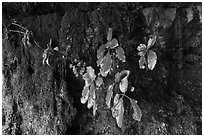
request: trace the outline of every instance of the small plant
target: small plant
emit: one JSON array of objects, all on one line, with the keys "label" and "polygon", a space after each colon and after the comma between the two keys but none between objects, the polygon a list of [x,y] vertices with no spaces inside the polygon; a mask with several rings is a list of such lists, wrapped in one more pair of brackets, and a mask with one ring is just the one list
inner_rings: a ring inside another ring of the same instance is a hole
[{"label": "small plant", "polygon": [[[109,85],[107,92],[106,99],[106,104],[110,110],[110,108],[111,108],[112,116],[116,119],[118,127],[122,127],[123,116],[124,112],[123,97],[125,97],[129,99],[131,104],[131,106],[133,109],[133,114],[132,116],[134,120],[139,121],[140,121],[142,116],[142,112],[137,104],[137,101],[133,99],[132,99],[126,95],[125,94],[127,90],[128,86],[128,79],[127,79],[129,75],[130,71],[128,70],[124,70],[115,75],[115,83]],[[113,92],[114,86],[117,86],[118,84],[119,82],[119,88],[121,93],[122,91],[122,94],[116,93],[113,100],[113,103],[112,108],[111,105],[111,100],[113,97]]]},{"label": "small plant", "polygon": [[157,56],[155,52],[151,50],[148,50],[155,44],[156,40],[156,35],[151,35],[148,41],[147,46],[144,44],[140,44],[137,48],[138,52],[139,50],[138,54],[140,57],[139,61],[139,65],[140,69],[144,69],[146,68],[152,70],[153,70],[156,64],[157,60]]},{"label": "small plant", "polygon": [[[16,26],[23,30],[24,31],[14,30],[9,30],[9,32],[13,32],[23,34],[22,42],[25,48],[27,48],[27,46],[31,47],[30,38],[31,37],[33,37],[33,35],[32,31],[30,31],[26,28],[21,25],[20,25],[15,22],[13,23],[11,23],[8,27],[12,26],[10,25]],[[41,48],[38,43],[34,40],[34,42],[37,46]]]},{"label": "small plant", "polygon": [[[97,51],[97,66],[100,66],[100,72],[103,77],[106,77],[108,74],[111,68],[112,62],[112,56],[115,55],[116,57],[117,58],[123,62],[125,62],[126,61],[124,51],[119,45],[117,39],[113,38],[112,40],[112,30],[110,27],[107,35],[107,43],[100,46],[98,50]],[[114,51],[113,54],[111,54],[110,50],[111,52],[112,49]]]},{"label": "small plant", "polygon": [[103,83],[103,82],[102,78],[98,77],[96,80],[96,77],[94,69],[90,66],[88,67],[87,68],[87,74],[86,72],[83,76],[84,81],[85,79],[85,85],[82,92],[81,103],[84,104],[88,101],[87,106],[87,107],[89,110],[92,106],[93,108],[93,115],[95,116],[97,108],[96,100],[96,96],[95,92]]},{"label": "small plant", "polygon": [[48,66],[50,66],[49,61],[48,53],[50,52],[52,48],[51,47],[52,41],[51,38],[49,44],[47,44],[47,48],[44,50],[43,55],[43,61],[42,62],[44,66],[45,62]]}]

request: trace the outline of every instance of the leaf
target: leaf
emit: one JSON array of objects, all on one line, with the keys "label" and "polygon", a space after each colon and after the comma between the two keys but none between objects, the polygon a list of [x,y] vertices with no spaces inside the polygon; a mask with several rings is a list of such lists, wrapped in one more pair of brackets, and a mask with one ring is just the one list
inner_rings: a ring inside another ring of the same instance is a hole
[{"label": "leaf", "polygon": [[100,56],[97,61],[97,66],[100,66],[104,58],[104,56]]},{"label": "leaf", "polygon": [[122,79],[119,85],[120,91],[124,93],[127,91],[128,86],[128,82],[127,77],[126,77]]},{"label": "leaf", "polygon": [[115,106],[118,102],[119,100],[119,94],[116,94],[114,98],[114,102],[113,102]]},{"label": "leaf", "polygon": [[110,70],[112,64],[111,55],[110,56],[109,51],[106,56],[104,58],[101,64],[100,72],[103,77],[106,77]]},{"label": "leaf", "polygon": [[94,98],[93,110],[93,115],[95,116],[97,108],[96,100]]},{"label": "leaf", "polygon": [[146,61],[145,56],[141,56],[139,60],[139,65],[140,69],[145,69]]},{"label": "leaf", "polygon": [[85,104],[87,102],[89,95],[89,91],[90,93],[89,88],[89,86],[84,86],[82,93],[81,102],[83,104]]},{"label": "leaf", "polygon": [[146,19],[147,25],[151,25],[150,24],[153,18],[154,12],[154,8],[145,8],[144,10],[143,8],[143,13]]},{"label": "leaf", "polygon": [[116,57],[123,62],[127,61],[126,60],[124,50],[123,51],[122,46],[121,48],[120,46],[116,48]]},{"label": "leaf", "polygon": [[116,94],[114,98],[114,101],[112,109],[111,107],[112,115],[115,119],[119,114],[119,110],[118,109],[120,104],[119,103],[119,94]]},{"label": "leaf", "polygon": [[147,48],[145,44],[140,44],[137,48],[138,51],[145,51]]},{"label": "leaf", "polygon": [[[120,83],[119,86],[119,87],[121,91],[121,92],[125,93],[127,91],[128,85],[128,79],[127,79],[129,75],[130,71],[128,70],[125,70],[121,71],[120,75],[121,73],[121,77],[123,77],[123,78]],[[125,77],[122,76],[126,75],[125,76]]]},{"label": "leaf", "polygon": [[109,28],[107,36],[107,41],[111,41],[112,37],[112,28]]},{"label": "leaf", "polygon": [[108,107],[109,109],[110,107],[111,99],[113,95],[113,84],[112,84],[110,85],[109,86],[107,91],[106,100],[106,104]]},{"label": "leaf", "polygon": [[123,70],[123,71],[116,73],[115,78],[115,82],[119,82],[121,80],[121,76],[123,78],[127,76],[129,76],[130,71],[128,70]]},{"label": "leaf", "polygon": [[100,87],[103,83],[103,79],[100,77],[99,77],[95,80],[96,86]]},{"label": "leaf", "polygon": [[95,97],[95,87],[94,82],[92,85],[91,83],[90,89],[90,93],[89,94],[87,108],[89,109],[94,105]]},{"label": "leaf", "polygon": [[86,82],[88,80],[91,79],[91,77],[89,73],[85,73],[82,77]]},{"label": "leaf", "polygon": [[109,47],[112,49],[113,49],[118,46],[119,46],[117,39],[113,38]]},{"label": "leaf", "polygon": [[119,71],[117,74],[116,72],[115,78],[115,82],[119,82],[120,81],[120,77],[121,75]]},{"label": "leaf", "polygon": [[151,35],[148,41],[147,49],[148,47],[148,49],[154,45],[156,41],[156,37],[157,39],[156,35]]},{"label": "leaf", "polygon": [[98,60],[101,56],[103,58],[106,46],[104,43],[103,45],[101,45],[97,51],[97,58]]},{"label": "leaf", "polygon": [[155,52],[151,50],[149,50],[147,58],[148,64],[148,69],[153,70],[156,64],[157,60],[157,56]]},{"label": "leaf", "polygon": [[96,76],[95,73],[94,69],[90,66],[88,66],[87,69],[87,73],[90,75],[91,79],[95,79]]},{"label": "leaf", "polygon": [[142,113],[142,112],[138,105],[137,106],[137,101],[133,99],[130,99],[131,105],[131,106],[133,109],[133,116],[132,114],[133,119],[137,121],[141,121]]},{"label": "leaf", "polygon": [[120,100],[117,107],[119,108],[117,108],[119,112],[119,114],[116,118],[118,127],[122,128],[120,127],[122,127],[123,118],[124,110],[123,101],[121,98]]}]

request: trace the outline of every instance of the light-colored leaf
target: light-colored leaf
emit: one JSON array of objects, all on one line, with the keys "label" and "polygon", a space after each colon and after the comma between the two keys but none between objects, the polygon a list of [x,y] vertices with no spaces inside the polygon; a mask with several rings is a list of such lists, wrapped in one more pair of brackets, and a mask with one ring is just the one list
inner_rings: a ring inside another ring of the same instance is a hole
[{"label": "light-colored leaf", "polygon": [[133,116],[132,114],[133,119],[137,121],[141,121],[142,113],[142,112],[138,105],[137,106],[137,101],[133,99],[130,99],[131,105],[131,106],[133,109]]},{"label": "light-colored leaf", "polygon": [[107,41],[111,41],[112,39],[112,28],[109,28],[107,35]]},{"label": "light-colored leaf", "polygon": [[146,61],[146,60],[145,56],[141,56],[139,60],[139,65],[140,69],[145,69]]},{"label": "light-colored leaf", "polygon": [[151,35],[148,41],[147,47],[148,49],[154,45],[156,41],[156,37],[157,39],[156,35]]},{"label": "light-colored leaf", "polygon": [[111,54],[110,56],[109,51],[106,56],[104,58],[101,64],[100,72],[103,77],[106,77],[108,74],[110,70],[112,62],[111,58]]},{"label": "light-colored leaf", "polygon": [[120,46],[116,48],[116,57],[123,62],[127,61],[126,60],[124,50],[123,51],[122,46],[121,48]]},{"label": "light-colored leaf", "polygon": [[112,49],[113,49],[119,46],[117,39],[113,38],[109,47]]},{"label": "light-colored leaf", "polygon": [[119,85],[120,91],[124,93],[127,91],[128,85],[128,81],[127,77],[124,77],[121,81]]},{"label": "light-colored leaf", "polygon": [[96,86],[100,87],[103,83],[103,79],[100,77],[98,77],[95,82],[96,84]]},{"label": "light-colored leaf", "polygon": [[147,57],[148,65],[148,69],[153,70],[156,64],[157,60],[157,56],[155,52],[151,50],[149,50]]},{"label": "light-colored leaf", "polygon": [[114,98],[114,102],[113,102],[115,106],[118,102],[119,100],[119,94],[116,94]]},{"label": "light-colored leaf", "polygon": [[96,114],[97,107],[96,100],[94,100],[93,109],[93,116],[97,115]]},{"label": "light-colored leaf", "polygon": [[113,84],[112,84],[110,85],[109,86],[107,91],[106,100],[106,104],[108,107],[109,109],[110,107],[111,99],[113,95]]},{"label": "light-colored leaf", "polygon": [[123,78],[120,83],[119,86],[119,87],[121,91],[121,92],[125,93],[127,91],[128,85],[128,79],[127,79],[129,76],[130,71],[128,70],[125,70],[121,71],[120,75],[121,73],[121,77],[123,77]]},{"label": "light-colored leaf", "polygon": [[122,128],[120,127],[122,127],[123,119],[124,110],[123,101],[121,98],[120,100],[117,107],[119,108],[117,108],[119,112],[119,113],[117,117],[116,118],[117,123],[118,127]]},{"label": "light-colored leaf", "polygon": [[147,48],[145,44],[140,44],[137,48],[138,51],[145,51]]},{"label": "light-colored leaf", "polygon": [[120,72],[117,72],[115,76],[115,82],[119,82],[120,80]]},{"label": "light-colored leaf", "polygon": [[119,100],[119,94],[116,94],[114,98],[114,101],[112,109],[111,107],[112,115],[114,118],[118,117],[119,113],[119,109],[120,105]]},{"label": "light-colored leaf", "polygon": [[97,58],[98,60],[101,56],[103,58],[106,46],[104,43],[103,45],[101,45],[97,51]]},{"label": "light-colored leaf", "polygon": [[83,104],[85,104],[87,102],[89,95],[89,91],[90,93],[89,88],[89,86],[84,86],[82,93],[81,102]]},{"label": "light-colored leaf", "polygon": [[138,55],[141,56],[145,56],[147,52],[147,50],[142,51],[138,52]]},{"label": "light-colored leaf", "polygon": [[90,66],[88,66],[87,69],[87,73],[90,75],[91,79],[95,79],[96,77],[94,69]]},{"label": "light-colored leaf", "polygon": [[86,82],[88,80],[91,79],[91,77],[89,73],[85,73],[82,77]]},{"label": "light-colored leaf", "polygon": [[105,56],[100,56],[97,61],[97,66],[100,66],[103,61],[104,57]]},{"label": "light-colored leaf", "polygon": [[94,99],[95,95],[95,87],[94,82],[92,85],[91,83],[90,90],[90,91],[88,99],[87,108],[89,109],[94,105],[95,97]]}]

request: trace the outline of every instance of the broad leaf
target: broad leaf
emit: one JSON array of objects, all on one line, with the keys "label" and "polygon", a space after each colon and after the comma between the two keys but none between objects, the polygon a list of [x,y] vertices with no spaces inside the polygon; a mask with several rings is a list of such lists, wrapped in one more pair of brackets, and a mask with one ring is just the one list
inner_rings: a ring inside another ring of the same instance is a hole
[{"label": "broad leaf", "polygon": [[121,92],[125,93],[127,91],[128,85],[128,79],[127,79],[129,75],[130,71],[128,70],[125,70],[121,71],[120,75],[121,73],[121,77],[123,77],[123,78],[120,83],[119,86],[119,87],[121,91]]},{"label": "broad leaf", "polygon": [[106,77],[110,70],[112,62],[111,58],[111,54],[110,56],[109,51],[106,56],[104,58],[101,64],[100,72],[103,77]]},{"label": "broad leaf", "polygon": [[94,69],[90,66],[88,66],[87,69],[87,73],[90,75],[91,79],[95,79],[96,76],[95,73]]},{"label": "broad leaf", "polygon": [[115,82],[119,82],[121,79],[122,78],[123,78],[127,76],[128,78],[130,71],[128,70],[124,70],[120,72],[118,72],[115,76]]},{"label": "broad leaf", "polygon": [[100,56],[97,61],[97,66],[100,66],[104,58],[104,56]]},{"label": "broad leaf", "polygon": [[107,36],[107,41],[111,41],[112,39],[112,28],[109,28]]},{"label": "broad leaf", "polygon": [[90,93],[89,94],[87,108],[89,109],[94,105],[95,97],[95,85],[93,84],[91,84],[90,89]]},{"label": "broad leaf", "polygon": [[114,118],[118,117],[119,113],[119,109],[120,105],[119,100],[120,102],[119,98],[119,94],[116,94],[114,98],[114,101],[112,109],[111,107],[112,115]]},{"label": "broad leaf", "polygon": [[89,86],[84,86],[82,93],[81,102],[83,104],[85,104],[87,102],[89,95],[89,91],[90,93],[89,88]]},{"label": "broad leaf", "polygon": [[120,46],[116,48],[116,57],[123,62],[127,61],[126,60],[124,50],[123,51],[122,46],[121,48]]},{"label": "broad leaf", "polygon": [[117,39],[113,38],[109,47],[112,49],[113,49],[118,46],[119,46]]},{"label": "broad leaf", "polygon": [[141,56],[139,60],[139,65],[140,69],[145,69],[146,61],[146,60],[145,56]]},{"label": "broad leaf", "polygon": [[147,47],[148,49],[154,45],[156,41],[156,37],[157,39],[156,35],[151,35],[148,41]]},{"label": "broad leaf", "polygon": [[149,50],[147,57],[148,65],[148,69],[153,70],[156,64],[157,60],[157,56],[155,52],[151,50]]},{"label": "broad leaf", "polygon": [[119,94],[116,94],[114,98],[114,102],[113,102],[115,106],[118,102],[119,100]]},{"label": "broad leaf", "polygon": [[120,91],[124,93],[127,91],[128,85],[128,81],[127,77],[124,77],[121,81],[119,85]]},{"label": "broad leaf", "polygon": [[101,45],[97,51],[97,58],[98,60],[101,56],[103,58],[106,46],[104,43],[103,45]]},{"label": "broad leaf", "polygon": [[[82,77],[85,81],[91,80],[91,77],[89,73],[85,73]],[[88,81],[88,83],[89,83],[89,82]]]},{"label": "broad leaf", "polygon": [[106,100],[106,104],[108,107],[109,109],[110,107],[111,99],[113,95],[113,84],[112,84],[110,85],[109,86],[107,91]]},{"label": "broad leaf", "polygon": [[121,98],[118,104],[117,109],[119,113],[117,117],[116,118],[118,127],[122,128],[120,127],[122,127],[123,118],[124,110],[123,101]]},{"label": "broad leaf", "polygon": [[145,44],[140,44],[137,48],[138,51],[145,51],[147,48]]},{"label": "broad leaf", "polygon": [[142,112],[138,105],[137,106],[137,101],[133,99],[130,99],[131,105],[131,106],[133,109],[133,116],[132,114],[133,119],[137,121],[141,121],[142,113]]}]

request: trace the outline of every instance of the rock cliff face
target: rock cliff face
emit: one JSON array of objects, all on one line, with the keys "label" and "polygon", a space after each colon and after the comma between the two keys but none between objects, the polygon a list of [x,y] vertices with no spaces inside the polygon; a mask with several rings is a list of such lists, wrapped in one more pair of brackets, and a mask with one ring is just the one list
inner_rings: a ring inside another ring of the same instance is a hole
[{"label": "rock cliff face", "polygon": [[[202,134],[202,79],[202,22],[201,18],[202,10],[201,3],[87,3],[3,3],[2,22],[3,26],[2,37],[2,78],[3,82],[2,89],[2,134],[16,135],[21,134],[37,135],[48,134],[125,134],[131,135],[140,134],[154,134],[158,135],[163,134]],[[142,112],[142,118],[140,122],[132,120],[132,111],[128,100],[124,100],[124,112],[122,129],[118,127],[115,118],[111,115],[111,110],[106,107],[105,100],[107,87],[114,77],[112,73],[104,79],[104,87],[98,92],[96,92],[96,99],[98,106],[96,116],[93,116],[91,109],[87,109],[86,105],[81,104],[80,100],[84,82],[78,71],[84,67],[92,66],[96,72],[100,72],[96,64],[97,59],[96,54],[97,50],[102,44],[106,42],[106,36],[108,28],[113,28],[113,37],[117,39],[125,51],[126,63],[119,63],[121,70],[127,69],[131,72],[128,80],[130,85],[135,87],[135,92],[128,91],[127,95],[137,100]],[[137,46],[142,43],[146,43],[148,36],[154,33],[157,35],[157,41],[153,48],[157,55],[157,63],[154,69],[151,71],[140,69],[138,63]],[[9,24],[15,20],[20,24],[29,30],[33,34],[30,38],[30,45],[23,45],[22,41],[23,35],[19,33],[9,32],[9,30],[23,30]],[[49,64],[43,64],[43,54],[51,39],[52,43],[50,45],[50,53],[48,56]],[[52,50],[57,47],[59,50]]]}]

